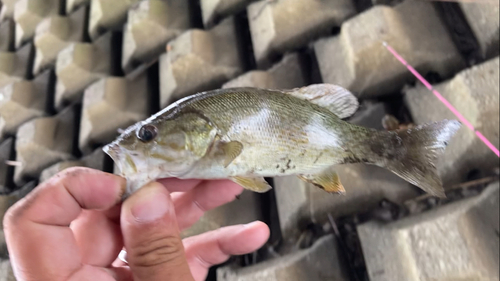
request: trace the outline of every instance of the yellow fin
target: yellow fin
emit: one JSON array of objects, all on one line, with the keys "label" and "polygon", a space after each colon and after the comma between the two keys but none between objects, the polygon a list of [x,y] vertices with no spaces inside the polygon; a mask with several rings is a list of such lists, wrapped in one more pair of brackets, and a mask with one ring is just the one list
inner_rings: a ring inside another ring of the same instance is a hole
[{"label": "yellow fin", "polygon": [[330,193],[336,193],[343,194],[346,192],[343,186],[337,173],[332,169],[326,169],[320,173],[311,175],[299,175],[298,177],[306,182],[311,183],[320,188]]},{"label": "yellow fin", "polygon": [[240,185],[246,189],[250,190],[255,192],[262,193],[269,191],[272,187],[267,183],[263,177],[250,177],[236,176],[231,178],[231,180]]},{"label": "yellow fin", "polygon": [[243,149],[243,144],[237,141],[230,141],[232,142],[222,143],[220,144],[220,148],[223,152],[224,158],[224,167],[227,167],[236,157],[240,155]]}]

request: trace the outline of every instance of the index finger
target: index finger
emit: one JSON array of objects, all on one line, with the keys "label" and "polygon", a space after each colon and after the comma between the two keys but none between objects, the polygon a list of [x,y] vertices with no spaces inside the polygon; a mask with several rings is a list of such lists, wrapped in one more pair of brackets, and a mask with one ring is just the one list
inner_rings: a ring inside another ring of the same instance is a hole
[{"label": "index finger", "polygon": [[108,209],[118,202],[125,189],[125,179],[111,174],[87,168],[78,167],[67,169],[40,185],[24,198],[16,203],[7,213],[4,220],[4,227],[7,245],[13,267],[18,277],[24,279],[36,278],[53,280],[66,279],[82,267],[80,254],[73,234],[69,226],[72,221],[77,218],[82,209]]}]

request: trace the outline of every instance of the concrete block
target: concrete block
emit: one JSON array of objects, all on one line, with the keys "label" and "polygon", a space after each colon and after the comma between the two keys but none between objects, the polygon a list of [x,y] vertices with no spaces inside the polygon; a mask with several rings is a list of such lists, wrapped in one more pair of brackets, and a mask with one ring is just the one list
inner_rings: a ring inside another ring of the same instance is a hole
[{"label": "concrete block", "polygon": [[385,104],[380,102],[362,101],[356,113],[346,120],[350,123],[378,130],[384,130],[383,123],[383,119],[388,113],[387,108]]},{"label": "concrete block", "polygon": [[109,30],[120,30],[122,29],[127,17],[127,12],[130,7],[136,3],[137,3],[141,0],[91,0],[90,9],[90,14],[88,31],[91,38],[94,40],[98,37],[104,33]]},{"label": "concrete block", "polygon": [[189,28],[190,22],[188,1],[168,0],[147,0],[140,2],[129,10],[127,22],[124,29],[123,41],[122,64],[123,69],[127,73],[131,72],[134,68],[143,63],[148,63],[157,58],[160,54],[164,52],[167,42],[180,34]]},{"label": "concrete block", "polygon": [[34,42],[36,49],[35,60],[33,70],[34,75],[47,68],[53,68],[57,57],[58,53],[72,42],[78,42],[82,41],[84,37],[86,12],[85,7],[83,7],[69,16],[63,16],[55,15],[42,20],[37,27]]},{"label": "concrete block", "polygon": [[263,220],[260,204],[258,199],[258,195],[253,192],[245,190],[238,198],[231,202],[208,211],[193,225],[189,228],[182,231],[180,236],[185,237],[193,236],[221,228],[221,227],[239,224],[244,224],[252,222],[256,220]]},{"label": "concrete block", "polygon": [[[25,196],[34,189],[36,185],[35,182],[29,182],[19,189],[15,191],[8,194],[4,194],[0,195],[0,221],[4,222],[3,221],[5,214],[10,207]],[[3,230],[3,224],[0,224],[0,230]]]},{"label": "concrete block", "polygon": [[11,260],[6,259],[4,260],[0,260],[0,281],[16,281],[10,261]]},{"label": "concrete block", "polygon": [[39,182],[44,182],[58,173],[68,168],[73,167],[86,167],[99,170],[103,170],[106,156],[101,148],[97,148],[95,151],[90,154],[77,160],[69,161],[63,161],[55,164],[43,170],[40,175]]},{"label": "concrete block", "polygon": [[0,51],[0,89],[7,85],[13,82],[22,80],[28,76],[29,67],[31,58],[32,50],[33,49],[31,44],[27,44],[17,51],[15,52],[4,52]]},{"label": "concrete block", "polygon": [[70,14],[74,11],[78,9],[80,7],[90,4],[90,0],[66,0],[66,14]]},{"label": "concrete block", "polygon": [[18,0],[15,5],[14,18],[16,22],[16,32],[15,46],[18,48],[35,35],[35,30],[38,24],[45,18],[52,15],[57,15],[59,11],[61,0]]},{"label": "concrete block", "polygon": [[257,0],[200,0],[203,22],[205,27],[210,27],[218,20],[239,12],[243,11],[251,2],[255,2]]},{"label": "concrete block", "polygon": [[60,51],[57,57],[56,66],[56,71],[57,79],[55,101],[55,106],[58,110],[66,104],[77,100],[81,98],[85,88],[94,82],[106,76],[110,73],[111,41],[112,37],[112,33],[108,33],[92,44],[88,43],[72,43],[67,47]]},{"label": "concrete block", "polygon": [[346,21],[342,26],[340,35],[319,40],[314,45],[315,50],[323,82],[337,84],[349,89],[360,98],[370,98],[393,93],[401,89],[408,80],[416,80],[412,75],[381,43],[385,41],[404,57],[406,61],[424,75],[429,71],[433,71],[444,77],[449,77],[465,66],[462,58],[431,2],[409,0],[394,7],[382,6],[375,6],[361,14]]},{"label": "concrete block", "polygon": [[14,135],[19,127],[24,123],[32,119],[46,115],[45,111],[47,107],[47,99],[52,90],[51,71],[46,71],[46,72],[29,81],[25,80],[14,82],[0,89],[0,137],[7,135]]},{"label": "concrete block", "polygon": [[80,128],[79,141],[80,150],[84,152],[90,151],[96,146],[105,144],[111,141],[118,135],[117,130],[121,128],[123,129],[135,123],[148,117],[148,83],[146,75],[142,75],[133,80],[128,80],[124,78],[116,77],[109,77],[102,79],[88,87],[85,91],[83,99],[82,115]]},{"label": "concrete block", "polygon": [[195,29],[187,31],[169,43],[168,52],[160,57],[160,97],[161,101],[160,106],[164,107],[172,101],[197,92],[220,87],[223,83],[239,74],[243,71],[242,64],[238,48],[234,18],[228,18],[210,30],[201,30]]},{"label": "concrete block", "polygon": [[16,138],[16,160],[21,164],[15,168],[14,180],[16,184],[20,185],[30,178],[39,178],[40,173],[46,168],[54,164],[59,162],[73,159],[72,153],[73,151],[73,140],[76,128],[74,128],[76,107],[68,107],[57,115],[50,117],[45,117],[34,119],[22,125],[18,130]]},{"label": "concrete block", "polygon": [[500,21],[499,16],[500,10],[500,6],[492,3],[468,2],[458,2],[465,16],[479,43],[483,57],[487,59],[492,58],[499,55],[499,31]]},{"label": "concrete block", "polygon": [[14,22],[11,19],[7,19],[3,21],[0,21],[0,52],[7,52],[13,49],[14,35],[15,26]]},{"label": "concrete block", "polygon": [[270,260],[248,267],[237,268],[230,266],[219,267],[217,270],[217,280],[226,281],[248,281],[252,280],[269,281],[277,281],[286,280],[288,281],[317,280],[345,281],[350,280],[346,271],[345,262],[340,255],[340,251],[334,235],[328,235],[317,240],[312,247],[294,253]]},{"label": "concrete block", "polygon": [[498,236],[499,228],[499,185],[497,181],[488,187],[481,195],[445,205],[436,209],[387,224],[369,222],[361,225],[357,228],[370,280],[375,281],[382,280],[386,281],[405,280],[411,281],[424,280],[499,280],[499,240]]},{"label": "concrete block", "polygon": [[306,84],[301,66],[300,55],[295,53],[285,55],[281,61],[266,71],[256,70],[248,72],[224,84],[222,88],[247,87],[256,87],[270,89],[290,89],[303,86]]},{"label": "concrete block", "polygon": [[250,4],[247,9],[254,53],[257,64],[262,66],[267,64],[267,60],[277,54],[303,46],[315,38],[328,33],[333,27],[340,26],[342,22],[355,14],[355,9],[354,2],[350,0],[324,1],[316,0],[283,0],[271,1],[263,0]]},{"label": "concrete block", "polygon": [[[446,99],[478,130],[495,146],[499,148],[499,97],[500,93],[499,80],[499,57],[480,64],[461,72],[451,79],[433,87]],[[463,125],[454,137],[437,166],[441,177],[445,185],[456,184],[466,179],[467,173],[473,170],[478,170],[488,172],[499,165],[498,158],[473,132]],[[446,119],[457,119],[455,115],[430,92],[422,86],[405,91],[405,101],[407,105],[415,123],[419,124]]]},{"label": "concrete block", "polygon": [[0,21],[2,21],[6,19],[12,19],[14,15],[14,12],[15,4],[17,0],[2,0],[2,4],[0,7]]},{"label": "concrete block", "polygon": [[0,142],[0,194],[4,194],[15,188],[14,187],[13,180],[14,167],[7,164],[7,161],[13,160],[14,154],[14,138],[9,138]]}]

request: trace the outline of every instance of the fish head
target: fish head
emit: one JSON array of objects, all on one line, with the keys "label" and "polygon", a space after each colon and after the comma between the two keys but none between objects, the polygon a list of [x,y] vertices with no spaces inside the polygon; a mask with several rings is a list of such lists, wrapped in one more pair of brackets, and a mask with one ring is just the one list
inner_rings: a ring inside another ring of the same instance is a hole
[{"label": "fish head", "polygon": [[215,138],[216,131],[209,121],[202,118],[193,118],[193,115],[171,120],[148,120],[134,124],[128,128],[114,141],[102,149],[112,158],[120,172],[129,182],[127,192],[131,193],[148,182],[158,178],[179,177],[191,170],[196,163],[205,155]]}]

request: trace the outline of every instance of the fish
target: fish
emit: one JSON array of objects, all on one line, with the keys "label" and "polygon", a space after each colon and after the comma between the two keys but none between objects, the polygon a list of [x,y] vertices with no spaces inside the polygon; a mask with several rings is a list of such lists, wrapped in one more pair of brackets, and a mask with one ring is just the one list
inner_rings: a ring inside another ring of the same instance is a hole
[{"label": "fish", "polygon": [[337,165],[359,163],[378,166],[388,170],[433,196],[445,197],[444,189],[435,164],[461,125],[457,120],[445,120],[425,124],[408,129],[391,131],[377,130],[349,123],[347,119],[359,109],[359,101],[349,90],[334,84],[312,84],[304,87],[289,89],[269,89],[246,87],[219,89],[197,93],[178,100],[152,116],[128,127],[113,141],[103,147],[104,152],[111,157],[119,170],[119,174],[127,179],[125,198],[149,182],[161,178],[198,179],[210,180],[217,179],[228,179],[251,191],[262,193],[272,188],[264,178],[268,177],[295,176],[330,193],[344,194],[346,190],[335,170]]}]

